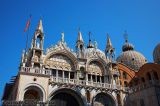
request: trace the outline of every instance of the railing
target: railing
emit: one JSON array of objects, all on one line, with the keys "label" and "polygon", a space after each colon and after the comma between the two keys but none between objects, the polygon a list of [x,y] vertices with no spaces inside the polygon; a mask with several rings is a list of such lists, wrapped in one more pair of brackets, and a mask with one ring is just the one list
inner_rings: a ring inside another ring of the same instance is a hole
[{"label": "railing", "polygon": [[50,75],[50,71],[49,70],[41,69],[37,69],[29,67],[21,67],[20,72],[31,73],[37,74],[41,74]]},{"label": "railing", "polygon": [[139,91],[143,89],[149,88],[155,86],[160,86],[160,80],[151,80],[149,81],[148,81],[144,83],[138,85],[130,88],[129,93],[133,93]]},{"label": "railing", "polygon": [[122,90],[128,92],[129,88],[127,87],[123,87],[119,85],[115,85],[107,83],[103,83],[90,81],[83,80],[73,79],[66,78],[56,77],[51,76],[51,80],[50,81],[55,83],[70,84],[82,86],[95,87],[100,88],[104,88],[116,90]]},{"label": "railing", "polygon": [[42,69],[38,69],[27,67],[21,67],[20,72],[30,73],[39,74],[48,75],[52,77],[51,78],[50,82],[51,80],[51,82],[60,83],[69,84],[78,85],[91,87],[104,88],[116,90],[122,90],[126,92],[130,91],[129,90],[129,88],[127,87],[123,87],[120,85],[115,85],[107,83],[96,82],[83,80],[73,79],[58,77],[51,76],[51,74],[51,71],[50,70]]}]

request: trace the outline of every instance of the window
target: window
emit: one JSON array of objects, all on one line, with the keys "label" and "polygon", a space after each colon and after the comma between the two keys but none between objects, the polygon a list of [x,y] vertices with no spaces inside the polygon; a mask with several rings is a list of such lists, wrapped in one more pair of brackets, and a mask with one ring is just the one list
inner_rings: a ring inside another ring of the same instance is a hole
[{"label": "window", "polygon": [[127,87],[128,86],[128,82],[126,81],[124,81],[124,87]]},{"label": "window", "polygon": [[55,78],[56,76],[56,69],[53,69],[52,72],[52,74]]},{"label": "window", "polygon": [[127,75],[126,72],[123,72],[123,79],[127,79]]},{"label": "window", "polygon": [[70,79],[74,79],[74,72],[70,72]]},{"label": "window", "polygon": [[148,71],[147,76],[148,80],[151,80],[151,76],[149,72]]},{"label": "window", "polygon": [[154,71],[153,73],[154,75],[154,80],[158,80],[159,79],[158,76],[157,72]]}]

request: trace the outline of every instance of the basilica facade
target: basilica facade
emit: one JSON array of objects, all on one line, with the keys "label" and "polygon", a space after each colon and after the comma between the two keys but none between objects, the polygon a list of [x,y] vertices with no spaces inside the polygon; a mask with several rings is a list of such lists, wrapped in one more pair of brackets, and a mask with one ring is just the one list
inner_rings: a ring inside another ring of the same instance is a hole
[{"label": "basilica facade", "polygon": [[[42,20],[40,20],[36,29],[33,36],[32,40],[31,45],[28,51],[23,51],[18,73],[17,75],[12,77],[12,83],[7,83],[5,87],[4,92],[2,99],[3,105],[7,105],[8,101],[16,101],[16,103],[21,103],[24,105],[61,106],[122,106],[127,105],[131,102],[129,100],[135,101],[133,96],[131,98],[130,94],[134,95],[132,87],[137,86],[135,83],[135,79],[141,75],[139,70],[144,70],[140,68],[142,68],[147,62],[146,58],[140,53],[134,50],[134,46],[126,39],[124,44],[122,47],[122,53],[115,59],[115,50],[108,35],[107,39],[105,51],[98,50],[97,41],[92,42],[90,38],[88,44],[86,48],[83,36],[79,30],[77,34],[76,47],[75,51],[69,47],[67,45],[64,38],[64,33],[61,33],[61,38],[58,43],[51,46],[45,49],[43,48],[44,38],[44,33],[42,24]],[[160,76],[157,75],[157,81]]]}]

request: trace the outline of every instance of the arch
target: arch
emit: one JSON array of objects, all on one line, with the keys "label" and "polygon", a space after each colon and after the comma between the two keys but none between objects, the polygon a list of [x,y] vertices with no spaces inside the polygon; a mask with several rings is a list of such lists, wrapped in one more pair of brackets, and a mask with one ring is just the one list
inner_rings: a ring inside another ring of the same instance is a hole
[{"label": "arch", "polygon": [[23,97],[24,101],[27,100],[33,100],[40,101],[41,99],[41,92],[37,92],[40,90],[34,89],[30,89],[26,91],[24,95],[24,99]]},{"label": "arch", "polygon": [[[44,60],[44,64],[47,66],[50,66],[48,65],[47,64],[47,60],[52,57],[57,55],[58,56],[63,56],[69,60],[69,62],[67,62],[69,66],[70,64],[71,66],[71,68],[68,67],[64,65],[64,68],[62,69],[69,69],[76,70],[77,66],[77,60],[75,56],[71,53],[66,50],[61,50],[57,51],[49,52],[46,56]],[[63,65],[64,64],[60,65],[63,66]],[[54,67],[56,66],[54,65],[53,65]]]},{"label": "arch", "polygon": [[152,79],[156,80],[159,80],[158,75],[156,71],[153,71],[154,78]]},{"label": "arch", "polygon": [[110,94],[108,93],[101,92],[99,93],[98,93],[93,97],[92,102],[92,106],[100,106],[98,105],[103,106],[111,106],[109,105],[114,106],[118,106],[116,99]]},{"label": "arch", "polygon": [[[74,104],[77,106],[84,106],[88,103],[83,99],[83,96],[79,93],[72,89],[64,88],[60,88],[62,89],[58,89],[52,92],[51,93],[49,96],[48,102],[49,101],[50,102],[54,102],[56,106],[57,104],[58,106],[58,103],[62,103],[62,104],[60,105],[65,106],[70,106],[72,102],[72,106]],[[56,101],[57,99],[58,101],[59,102]],[[63,103],[62,102],[61,101],[62,99]]]},{"label": "arch", "polygon": [[24,101],[26,99],[26,95],[35,93],[35,95],[36,93],[38,97],[39,96],[38,100],[41,101],[43,101],[44,103],[46,96],[46,94],[44,88],[40,85],[35,83],[31,83],[27,85],[24,89],[22,93],[23,97],[22,98]]},{"label": "arch", "polygon": [[150,81],[152,78],[151,79],[151,74],[148,72],[146,73],[147,79],[148,80]]},{"label": "arch", "polygon": [[124,87],[128,87],[128,82],[126,81],[124,81]]},{"label": "arch", "polygon": [[[97,63],[97,68],[100,68],[101,72],[97,72],[101,75],[105,72],[105,62],[99,59],[94,59],[96,58],[92,59],[91,58],[88,62],[87,60],[86,69],[87,71],[91,70],[89,69],[91,64],[94,64],[96,66]],[[94,72],[93,70],[92,72]]]},{"label": "arch", "polygon": [[118,63],[118,70],[120,70],[127,73],[128,76],[132,78],[130,79],[134,78],[135,74],[134,70],[130,69],[129,67],[122,63]]},{"label": "arch", "polygon": [[124,70],[123,73],[123,79],[127,79],[127,74]]}]

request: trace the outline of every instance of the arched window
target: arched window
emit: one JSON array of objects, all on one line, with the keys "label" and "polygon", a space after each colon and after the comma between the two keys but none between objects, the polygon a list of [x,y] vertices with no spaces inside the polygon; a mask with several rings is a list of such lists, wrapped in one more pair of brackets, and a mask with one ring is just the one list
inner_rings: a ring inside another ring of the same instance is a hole
[{"label": "arched window", "polygon": [[157,72],[154,71],[153,73],[154,77],[154,80],[158,80],[159,79],[158,76]]},{"label": "arched window", "polygon": [[127,79],[127,75],[126,72],[123,72],[123,79]]},{"label": "arched window", "polygon": [[128,86],[128,82],[126,81],[124,81],[124,87],[127,87]]},{"label": "arched window", "polygon": [[151,80],[151,76],[149,72],[147,74],[147,79],[150,80]]},{"label": "arched window", "polygon": [[122,82],[120,80],[120,85],[122,85]]}]

